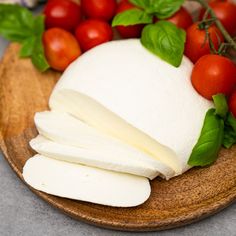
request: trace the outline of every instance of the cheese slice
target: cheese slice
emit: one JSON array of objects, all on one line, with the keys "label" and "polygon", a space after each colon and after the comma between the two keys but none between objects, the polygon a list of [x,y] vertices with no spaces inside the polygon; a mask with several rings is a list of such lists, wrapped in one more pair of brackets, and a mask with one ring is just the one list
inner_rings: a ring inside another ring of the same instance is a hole
[{"label": "cheese slice", "polygon": [[185,171],[189,168],[187,161],[196,142],[199,137],[206,111],[213,105],[210,102],[201,97],[194,89],[191,84],[190,77],[193,65],[186,57],[183,58],[182,63],[179,68],[173,67],[148,51],[143,47],[138,39],[115,41],[103,44],[85,53],[69,66],[62,76],[51,95],[49,104],[51,109],[69,113],[93,127],[109,135],[117,138],[139,149],[173,169],[176,175]]},{"label": "cheese slice", "polygon": [[41,135],[35,139],[31,140],[30,145],[34,150],[43,155],[61,160],[78,163],[110,170],[143,176],[152,179],[159,175],[163,176],[167,179],[173,177],[175,173],[172,169],[161,162],[152,158],[146,154],[124,143],[119,140],[103,134],[79,120],[65,113],[53,112],[45,111],[47,112],[35,113],[35,123],[38,130]]},{"label": "cheese slice", "polygon": [[151,190],[149,182],[147,178],[103,170],[86,166],[61,161],[45,157],[41,155],[37,155],[27,161],[23,169],[23,175],[24,179],[29,185],[38,190],[61,197],[101,204],[118,207],[131,207],[139,205],[143,203],[148,199]]}]

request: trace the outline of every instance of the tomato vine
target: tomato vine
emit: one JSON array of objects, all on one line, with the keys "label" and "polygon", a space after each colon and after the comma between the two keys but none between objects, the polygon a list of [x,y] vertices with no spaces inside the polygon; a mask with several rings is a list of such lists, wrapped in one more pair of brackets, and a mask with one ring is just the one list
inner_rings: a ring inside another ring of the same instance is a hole
[{"label": "tomato vine", "polygon": [[215,13],[211,7],[209,5],[206,0],[190,0],[192,1],[200,3],[206,10],[206,12],[210,15],[221,32],[225,39],[228,43],[227,45],[231,47],[236,50],[236,43],[234,39],[235,38],[232,38],[225,28],[221,22],[217,17]]}]

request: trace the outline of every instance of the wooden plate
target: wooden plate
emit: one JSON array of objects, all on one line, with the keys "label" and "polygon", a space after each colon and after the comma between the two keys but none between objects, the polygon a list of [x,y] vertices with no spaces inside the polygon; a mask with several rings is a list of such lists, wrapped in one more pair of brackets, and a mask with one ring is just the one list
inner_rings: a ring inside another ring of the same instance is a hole
[{"label": "wooden plate", "polygon": [[[229,205],[236,199],[236,146],[229,150],[222,150],[218,161],[213,165],[207,168],[193,169],[181,176],[167,181],[159,179],[152,181],[152,192],[151,196],[147,202],[139,207],[131,208],[114,208],[56,197],[31,189],[35,193],[40,197],[55,207],[67,214],[75,218],[95,225],[113,229],[135,231],[149,231],[166,229],[184,225],[196,221],[213,214]],[[42,74],[36,70],[28,59],[18,59],[17,53],[19,49],[18,44],[11,44],[6,51],[0,66],[0,145],[6,159],[17,174],[22,179],[22,168],[27,159],[31,157],[34,153],[30,148],[28,143],[31,138],[35,137],[37,133],[33,123],[33,117],[35,112],[47,109],[48,98],[60,74],[52,71]]]}]

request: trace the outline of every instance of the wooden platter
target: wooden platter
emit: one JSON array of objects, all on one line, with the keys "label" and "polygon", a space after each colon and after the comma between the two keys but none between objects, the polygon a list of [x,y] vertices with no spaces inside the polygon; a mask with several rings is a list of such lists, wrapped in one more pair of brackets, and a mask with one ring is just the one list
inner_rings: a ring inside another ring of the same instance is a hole
[{"label": "wooden platter", "polygon": [[[79,220],[102,227],[130,231],[150,231],[168,229],[188,224],[199,220],[215,213],[232,203],[236,198],[236,146],[229,150],[222,150],[218,161],[212,166],[205,168],[193,169],[181,176],[167,181],[159,179],[152,181],[152,192],[151,196],[147,202],[139,207],[131,208],[114,208],[56,197],[31,189],[35,193],[40,197],[55,207],[67,214]],[[37,132],[33,123],[34,112],[47,110],[48,99],[52,89],[61,74],[51,71],[41,74],[32,65],[29,59],[18,59],[19,44],[11,44],[6,51],[0,65],[0,145],[6,159],[18,176],[22,179],[22,168],[27,159],[34,155],[28,144],[29,140],[36,136]]]}]

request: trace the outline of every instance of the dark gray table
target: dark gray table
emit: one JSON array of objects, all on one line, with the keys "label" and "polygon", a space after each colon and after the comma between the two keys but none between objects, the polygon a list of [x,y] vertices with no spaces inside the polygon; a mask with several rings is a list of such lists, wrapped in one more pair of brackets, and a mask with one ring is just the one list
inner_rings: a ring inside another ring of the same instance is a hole
[{"label": "dark gray table", "polygon": [[[75,236],[101,236],[112,235],[117,236],[122,235],[126,236],[136,234],[134,233],[126,233],[102,229],[76,221],[65,215],[53,208],[33,194],[17,177],[16,175],[8,165],[1,153],[0,156],[0,236]],[[174,236],[178,235],[185,236],[212,236],[236,236],[236,203],[216,215],[197,223],[184,227],[159,233],[141,233],[137,235],[148,235]],[[0,38],[0,56],[1,56],[7,44],[5,41]]]}]

